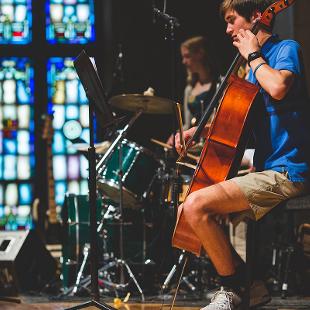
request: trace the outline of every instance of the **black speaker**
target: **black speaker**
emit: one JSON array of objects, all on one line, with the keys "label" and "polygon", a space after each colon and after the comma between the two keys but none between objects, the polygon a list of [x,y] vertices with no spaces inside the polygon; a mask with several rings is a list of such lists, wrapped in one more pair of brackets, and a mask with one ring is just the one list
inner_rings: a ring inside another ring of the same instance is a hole
[{"label": "black speaker", "polygon": [[56,262],[37,235],[34,231],[0,231],[0,295],[11,296],[17,295],[21,292],[36,290],[41,290],[46,284],[55,279],[56,273]]}]

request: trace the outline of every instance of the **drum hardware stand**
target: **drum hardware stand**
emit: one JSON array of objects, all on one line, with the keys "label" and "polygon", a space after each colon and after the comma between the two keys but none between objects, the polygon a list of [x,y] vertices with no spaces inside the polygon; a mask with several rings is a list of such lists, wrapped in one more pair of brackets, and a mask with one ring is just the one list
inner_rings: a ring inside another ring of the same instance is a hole
[{"label": "drum hardware stand", "polygon": [[[80,285],[84,270],[86,266],[86,263],[88,259],[90,252],[90,245],[91,244],[87,243],[84,245],[83,252],[83,259],[79,270],[77,276],[75,283],[72,289],[70,289],[67,291],[67,295],[72,296],[74,296],[77,292]],[[100,233],[103,228],[104,220],[105,219],[107,218],[106,214],[105,214],[102,220],[97,229],[97,233]],[[111,211],[110,205],[109,207],[106,213],[112,212]],[[82,286],[85,287],[85,284]]]},{"label": "drum hardware stand", "polygon": [[72,293],[69,295],[75,295],[77,293],[78,287],[80,283],[84,269],[86,265],[86,264],[89,254],[90,245],[87,242],[84,246],[83,253],[83,260],[80,269],[79,269],[75,284],[73,288]]},{"label": "drum hardware stand", "polygon": [[181,265],[182,263],[183,265],[185,258],[186,260],[186,252],[183,250],[181,254],[179,255],[178,262],[175,264],[173,266],[163,283],[162,288],[161,286],[162,291],[165,291],[168,287],[168,286],[174,275]]},{"label": "drum hardware stand", "polygon": [[[166,290],[174,275],[180,268],[180,266],[182,266],[182,270],[175,294],[174,299],[175,300],[178,290],[179,286],[182,281],[193,291],[197,288],[192,284],[189,281],[187,277],[183,277],[183,273],[189,257],[188,253],[184,250],[183,249],[181,253],[179,256],[177,263],[174,264],[164,281],[163,285],[161,287],[162,293]],[[181,185],[180,169],[178,164],[177,163],[175,171],[173,175],[172,197],[172,201],[171,204],[174,208],[175,217],[176,219],[178,204],[179,206],[179,197]]]},{"label": "drum hardware stand", "polygon": [[118,135],[113,142],[109,148],[101,159],[96,166],[97,176],[99,176],[106,166],[106,162],[110,157],[115,148],[118,148],[119,152],[119,169],[118,173],[119,189],[119,209],[120,213],[119,218],[119,229],[120,236],[119,240],[120,246],[120,259],[116,259],[117,266],[121,267],[120,268],[120,282],[122,286],[124,283],[124,268],[126,269],[128,274],[135,284],[141,296],[142,301],[144,302],[145,298],[142,290],[133,273],[128,265],[123,258],[124,257],[123,248],[123,228],[124,224],[123,219],[123,184],[122,153],[122,142],[126,135],[128,130],[132,127],[133,124],[137,119],[143,112],[143,110],[139,110],[124,128],[118,132]]},{"label": "drum hardware stand", "polygon": [[[179,257],[178,262],[173,266],[165,280],[162,286],[162,291],[167,290],[168,285],[176,271],[180,268],[178,267],[183,264],[182,271],[178,282],[176,291],[174,295],[173,304],[174,304],[180,283],[183,281],[192,291],[196,291],[196,287],[188,280],[188,277],[183,277],[184,270],[189,258],[189,253],[183,250]],[[175,218],[177,218],[177,211],[179,204],[179,195],[181,191],[182,180],[180,176],[180,166],[177,161],[173,177],[172,196],[172,200],[171,204],[174,208]],[[179,103],[176,103],[176,114],[179,127],[180,143],[184,150],[186,149],[183,132],[183,126],[181,108]]]},{"label": "drum hardware stand", "polygon": [[[85,267],[89,256],[90,251],[90,245],[91,244],[87,243],[84,245],[83,252],[83,259],[79,270],[77,276],[76,280],[74,285],[66,290],[67,291],[60,296],[75,296],[77,293],[79,288],[81,288],[81,287],[85,289],[89,286],[91,282],[90,280],[90,276],[89,276],[82,278]],[[102,219],[97,229],[97,233],[100,234],[101,232],[104,233],[103,227],[104,223],[104,221],[112,216],[114,216],[114,218],[117,218],[117,216],[109,214],[114,212],[115,211],[115,207],[111,205],[110,205],[102,218]],[[106,245],[103,245],[103,255],[106,251]],[[100,273],[102,268],[101,267],[98,271],[100,275]],[[105,238],[103,235],[103,239]]]}]

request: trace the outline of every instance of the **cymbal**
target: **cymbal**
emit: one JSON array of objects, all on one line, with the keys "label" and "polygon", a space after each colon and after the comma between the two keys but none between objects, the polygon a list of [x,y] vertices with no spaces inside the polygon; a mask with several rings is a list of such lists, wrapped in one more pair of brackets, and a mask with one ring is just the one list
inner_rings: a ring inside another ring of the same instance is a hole
[{"label": "cymbal", "polygon": [[115,107],[121,109],[128,111],[137,111],[142,110],[143,113],[150,114],[170,114],[174,112],[174,106],[175,102],[172,100],[155,96],[146,95],[138,94],[123,94],[112,97],[109,101],[110,104]]},{"label": "cymbal", "polygon": [[[107,150],[110,147],[111,143],[110,141],[105,141],[95,144],[94,145],[97,154],[104,154]],[[69,149],[73,149],[77,151],[84,152],[88,152],[89,144],[85,143],[77,143],[73,144],[68,147]]]}]

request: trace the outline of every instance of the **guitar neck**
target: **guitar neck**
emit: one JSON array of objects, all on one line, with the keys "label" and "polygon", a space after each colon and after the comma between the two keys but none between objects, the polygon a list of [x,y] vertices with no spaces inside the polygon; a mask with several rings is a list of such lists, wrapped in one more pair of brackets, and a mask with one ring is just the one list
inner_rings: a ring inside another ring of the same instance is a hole
[{"label": "guitar neck", "polygon": [[57,212],[55,198],[55,184],[53,174],[53,162],[52,147],[51,142],[47,143],[47,175],[48,195],[48,206],[47,211],[48,209],[48,215],[49,223],[54,224],[58,223],[57,218]]}]

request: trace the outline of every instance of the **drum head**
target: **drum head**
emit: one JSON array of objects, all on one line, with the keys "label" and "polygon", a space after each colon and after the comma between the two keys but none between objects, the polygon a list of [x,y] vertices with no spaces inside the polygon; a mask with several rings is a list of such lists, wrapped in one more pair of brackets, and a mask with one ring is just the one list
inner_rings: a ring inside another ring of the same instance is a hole
[{"label": "drum head", "polygon": [[[117,203],[120,203],[120,190],[119,183],[108,179],[102,178],[97,181],[97,183],[98,189],[113,201]],[[123,186],[123,205],[126,209],[127,208],[137,209],[141,207],[141,203],[137,200],[137,196],[133,193],[131,192]]]}]

